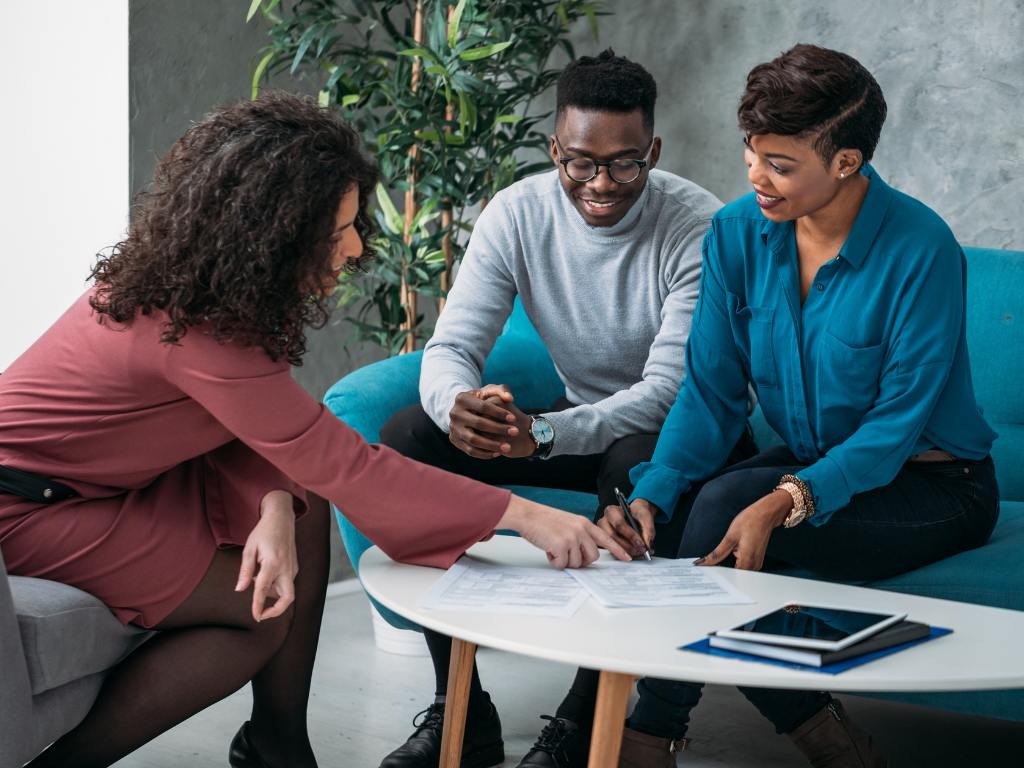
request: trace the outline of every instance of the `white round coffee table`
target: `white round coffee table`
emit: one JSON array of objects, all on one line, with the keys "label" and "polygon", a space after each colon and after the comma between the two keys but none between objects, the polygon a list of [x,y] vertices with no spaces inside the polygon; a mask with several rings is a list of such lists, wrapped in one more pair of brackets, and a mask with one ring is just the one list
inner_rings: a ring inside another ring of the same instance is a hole
[{"label": "white round coffee table", "polygon": [[[1019,638],[1024,637],[1024,613],[969,604],[755,572],[720,569],[729,580],[758,604],[605,610],[589,598],[572,618],[435,610],[422,607],[420,602],[444,571],[393,562],[375,546],[361,556],[360,577],[369,594],[393,611],[421,625],[454,638],[444,729],[441,768],[458,768],[472,663],[478,645],[602,671],[588,768],[614,768],[617,764],[626,707],[635,678],[645,676],[744,686],[857,692],[1006,689],[1024,687],[1024,654],[1019,653]],[[711,631],[733,625],[787,601],[907,612],[909,619],[954,629],[952,634],[834,676],[677,650],[680,646],[702,639]],[[544,554],[519,538],[499,536],[474,546],[468,554],[480,560],[509,565],[547,565]]]}]

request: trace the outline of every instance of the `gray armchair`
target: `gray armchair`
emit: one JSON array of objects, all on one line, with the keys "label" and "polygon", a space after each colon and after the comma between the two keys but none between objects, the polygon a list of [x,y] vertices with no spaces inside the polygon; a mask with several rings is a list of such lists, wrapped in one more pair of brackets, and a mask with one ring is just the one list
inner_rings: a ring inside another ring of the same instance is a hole
[{"label": "gray armchair", "polygon": [[0,768],[18,768],[83,719],[96,697],[106,673],[147,638],[151,633],[132,627],[125,628],[98,599],[76,588],[46,580],[8,575],[0,551]]}]

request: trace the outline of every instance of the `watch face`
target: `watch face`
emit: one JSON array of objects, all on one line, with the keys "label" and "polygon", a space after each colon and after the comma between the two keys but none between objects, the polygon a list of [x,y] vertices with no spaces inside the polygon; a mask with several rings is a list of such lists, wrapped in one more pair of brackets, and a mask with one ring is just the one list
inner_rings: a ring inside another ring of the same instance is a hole
[{"label": "watch face", "polygon": [[546,419],[540,418],[535,418],[532,422],[530,429],[532,435],[538,444],[542,445],[552,442],[554,435],[554,431],[551,425]]}]

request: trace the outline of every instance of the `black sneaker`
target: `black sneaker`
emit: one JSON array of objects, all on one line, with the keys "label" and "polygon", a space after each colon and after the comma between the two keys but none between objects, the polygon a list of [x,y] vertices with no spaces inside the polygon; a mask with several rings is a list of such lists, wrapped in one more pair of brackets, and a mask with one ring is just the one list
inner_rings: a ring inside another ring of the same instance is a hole
[{"label": "black sneaker", "polygon": [[517,768],[587,768],[590,734],[585,732],[574,722],[565,718],[544,715],[540,718],[549,721],[542,731],[534,746],[524,757]]},{"label": "black sneaker", "polygon": [[[385,757],[379,768],[438,768],[440,757],[445,706],[444,697],[439,697],[434,703],[416,715],[413,722],[415,729],[405,743]],[[488,716],[467,719],[462,751],[461,768],[490,768],[505,762],[500,722],[496,709],[487,698]]]}]

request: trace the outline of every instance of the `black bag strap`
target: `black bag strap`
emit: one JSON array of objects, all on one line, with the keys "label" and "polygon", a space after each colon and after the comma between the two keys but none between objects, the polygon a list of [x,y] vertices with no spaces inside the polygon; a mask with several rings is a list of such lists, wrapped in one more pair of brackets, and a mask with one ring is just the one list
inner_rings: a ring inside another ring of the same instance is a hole
[{"label": "black bag strap", "polygon": [[0,491],[8,493],[42,504],[47,504],[65,500],[78,495],[73,489],[56,481],[28,472],[0,464]]}]

